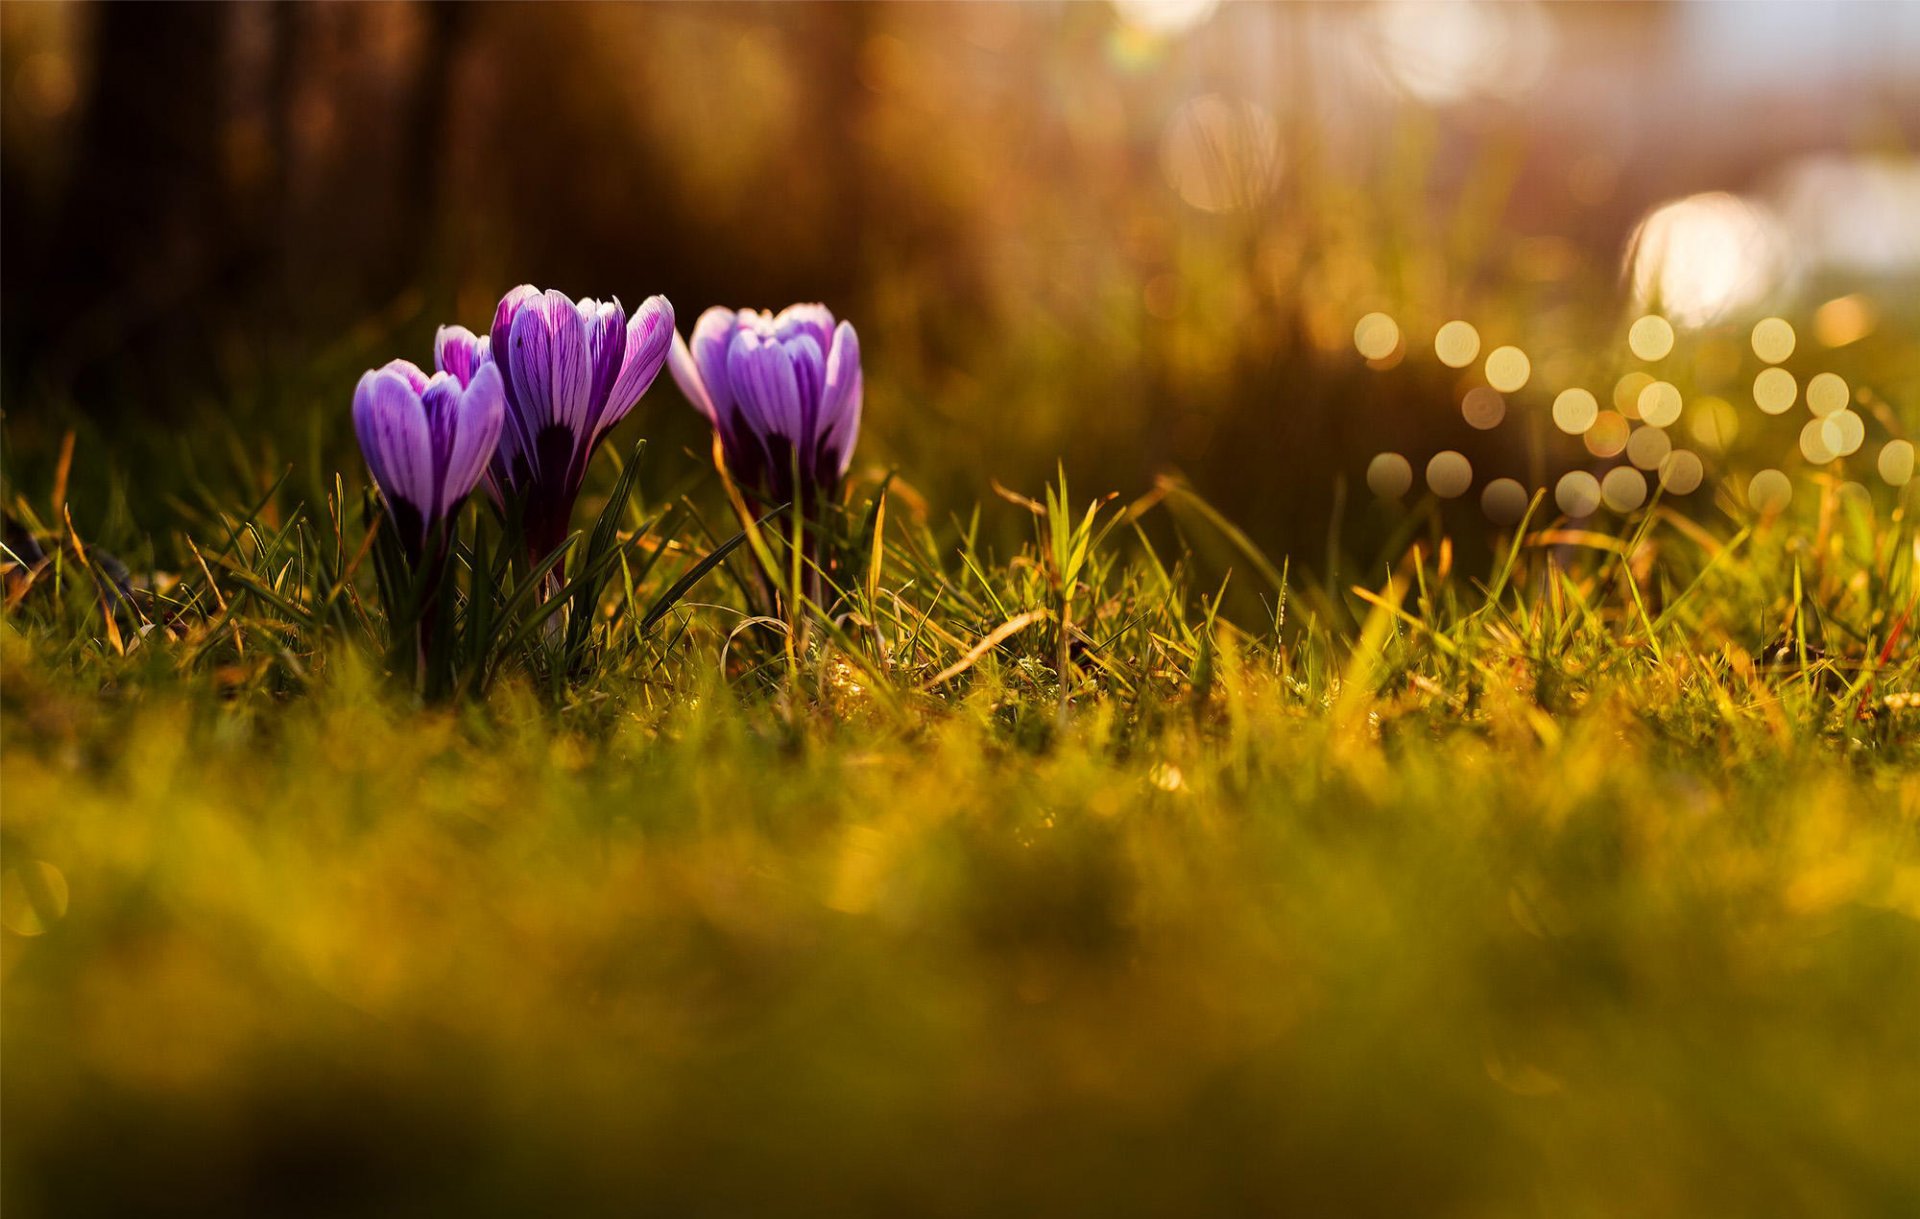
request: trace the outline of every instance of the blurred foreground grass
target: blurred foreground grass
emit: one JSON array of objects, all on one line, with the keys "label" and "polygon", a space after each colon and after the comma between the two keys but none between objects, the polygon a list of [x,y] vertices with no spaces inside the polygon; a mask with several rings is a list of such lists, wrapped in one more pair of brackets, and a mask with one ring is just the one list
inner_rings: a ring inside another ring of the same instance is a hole
[{"label": "blurred foreground grass", "polygon": [[419,710],[391,691],[356,647],[256,618],[219,652],[237,617],[115,655],[84,616],[23,599],[5,623],[5,1185],[9,1214],[769,1214],[1910,1215],[1920,1209],[1920,792],[1907,627],[1914,539],[1903,518],[1830,493],[1800,515],[1702,528],[1657,508],[1621,535],[1536,530],[1478,572],[1429,542],[1406,552],[1376,594],[1295,588],[1283,628],[1235,630],[1137,544],[1098,547],[1067,607],[1104,650],[1054,650],[1040,621],[932,691],[925,682],[1005,613],[1050,606],[1044,543],[1000,562],[948,537],[997,611],[973,621],[940,593],[936,628],[874,650],[818,633],[794,672],[741,665],[742,639],[696,624],[672,648],[557,698],[518,676],[459,710]]}]

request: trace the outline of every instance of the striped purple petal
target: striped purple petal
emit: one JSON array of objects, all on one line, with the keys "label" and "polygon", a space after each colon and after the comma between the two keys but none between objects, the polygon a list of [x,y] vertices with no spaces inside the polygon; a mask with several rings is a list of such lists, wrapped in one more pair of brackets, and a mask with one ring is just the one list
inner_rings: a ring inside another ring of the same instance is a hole
[{"label": "striped purple petal", "polygon": [[395,359],[382,366],[382,371],[390,371],[404,378],[416,394],[424,393],[430,377],[415,364],[405,359]]},{"label": "striped purple petal", "polygon": [[503,432],[505,404],[499,369],[489,362],[481,366],[460,395],[451,443],[443,457],[441,513],[450,516],[471,492],[486,470]]},{"label": "striped purple petal", "polygon": [[490,339],[486,336],[477,336],[463,326],[441,326],[435,336],[435,365],[438,370],[452,375],[464,387],[470,384],[479,367],[490,360]]},{"label": "striped purple petal", "polygon": [[763,436],[776,435],[796,443],[802,438],[800,388],[790,354],[778,340],[756,329],[737,330],[729,349],[727,360],[728,383],[748,423]]},{"label": "striped purple petal", "polygon": [[863,381],[857,335],[851,323],[841,322],[835,331],[826,361],[824,385],[816,433],[820,453],[837,464],[837,473],[843,477],[849,466],[858,435],[862,407]]},{"label": "striped purple petal", "polygon": [[817,424],[825,373],[825,350],[809,333],[801,333],[791,338],[779,341],[793,365],[798,395],[799,410],[794,437],[795,443],[802,451],[802,463],[811,467],[816,455]]},{"label": "striped purple petal", "polygon": [[597,433],[609,408],[611,395],[623,364],[627,342],[627,321],[625,311],[617,300],[605,303],[582,298],[577,308],[587,332],[590,385],[586,409],[579,432],[581,445],[583,449]]},{"label": "striped purple petal", "polygon": [[401,505],[411,509],[412,521],[416,526],[435,510],[435,468],[432,440],[423,403],[404,370],[394,368],[395,363],[363,375],[355,390],[353,412],[356,431],[366,462],[397,523],[407,517]]},{"label": "striped purple petal", "polygon": [[804,334],[811,337],[821,353],[830,347],[835,326],[835,320],[830,310],[818,302],[790,305],[771,320],[773,331],[778,338],[789,340]]},{"label": "striped purple petal", "polygon": [[627,324],[623,361],[596,427],[595,438],[609,429],[627,414],[651,386],[668,357],[669,351],[676,337],[673,310],[666,298],[656,295],[644,301]]},{"label": "striped purple petal", "polygon": [[522,284],[509,291],[498,304],[489,337],[491,358],[500,369],[507,408],[507,418],[501,452],[493,462],[494,481],[504,484],[497,490],[504,492],[511,481],[517,460],[533,452],[533,440],[510,358],[512,326],[530,303],[543,298],[541,291],[532,285]]}]

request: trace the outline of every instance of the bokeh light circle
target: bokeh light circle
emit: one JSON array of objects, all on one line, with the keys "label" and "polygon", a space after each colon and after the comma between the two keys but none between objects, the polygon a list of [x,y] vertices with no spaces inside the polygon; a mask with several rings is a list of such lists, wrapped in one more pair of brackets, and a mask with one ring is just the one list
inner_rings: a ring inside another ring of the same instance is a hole
[{"label": "bokeh light circle", "polygon": [[1753,386],[1753,397],[1756,404],[1764,413],[1776,415],[1782,414],[1792,407],[1798,394],[1798,386],[1792,374],[1781,368],[1771,367],[1761,371],[1756,377]]},{"label": "bokeh light circle", "polygon": [[1530,496],[1522,484],[1512,478],[1500,478],[1488,483],[1482,493],[1481,502],[1483,511],[1489,520],[1497,524],[1510,524],[1521,519],[1530,501]]},{"label": "bokeh light circle", "polygon": [[1553,54],[1554,28],[1537,5],[1486,0],[1459,0],[1441,5],[1417,0],[1387,0],[1371,7],[1372,43],[1382,75],[1402,92],[1431,105],[1453,104],[1477,96],[1515,97],[1533,88],[1543,77]]},{"label": "bokeh light circle", "polygon": [[1435,335],[1435,353],[1440,362],[1448,367],[1459,369],[1469,366],[1479,355],[1481,340],[1476,329],[1468,322],[1460,320],[1446,322]]},{"label": "bokeh light circle", "polygon": [[1655,381],[1643,388],[1637,399],[1638,412],[1642,421],[1656,428],[1664,428],[1679,420],[1683,404],[1680,392],[1676,386],[1666,381]]},{"label": "bokeh light circle", "polygon": [[1888,442],[1881,450],[1877,459],[1877,470],[1882,480],[1892,487],[1904,487],[1911,479],[1915,464],[1915,448],[1908,440],[1898,439]]},{"label": "bokeh light circle", "polygon": [[1762,470],[1753,476],[1748,485],[1747,494],[1748,503],[1756,511],[1767,514],[1779,512],[1790,503],[1792,495],[1792,484],[1787,475],[1777,469],[1769,468]]},{"label": "bokeh light circle", "polygon": [[1658,308],[1672,321],[1685,327],[1699,327],[1760,300],[1779,283],[1787,268],[1787,243],[1781,222],[1767,209],[1728,194],[1716,192],[1682,198],[1656,208],[1641,222],[1629,244],[1629,270],[1636,297],[1644,305]]},{"label": "bokeh light circle", "polygon": [[1659,481],[1664,491],[1676,495],[1688,495],[1698,488],[1704,477],[1704,467],[1700,458],[1693,452],[1682,449],[1671,452],[1659,466]]},{"label": "bokeh light circle", "polygon": [[1555,489],[1555,502],[1562,513],[1571,518],[1583,518],[1591,515],[1600,505],[1602,498],[1601,484],[1590,472],[1581,470],[1568,472],[1558,480]]},{"label": "bokeh light circle", "polygon": [[1373,457],[1367,468],[1366,479],[1369,489],[1374,495],[1383,499],[1399,499],[1412,487],[1413,472],[1409,461],[1398,452],[1382,452]]},{"label": "bokeh light circle", "polygon": [[1739,429],[1737,413],[1731,404],[1719,397],[1707,396],[1693,401],[1687,411],[1688,430],[1694,441],[1715,452],[1723,452],[1737,436]]},{"label": "bokeh light circle", "polygon": [[1805,397],[1808,408],[1816,416],[1826,416],[1844,409],[1850,400],[1850,390],[1845,380],[1836,374],[1829,372],[1822,372],[1812,377],[1806,385]]},{"label": "bokeh light circle", "polygon": [[1750,337],[1751,347],[1757,357],[1769,364],[1780,364],[1791,356],[1797,344],[1797,336],[1791,324],[1780,317],[1768,317],[1755,324]]},{"label": "bokeh light circle", "polygon": [[1478,430],[1489,430],[1498,426],[1505,416],[1507,408],[1505,398],[1496,390],[1487,386],[1478,386],[1469,390],[1464,396],[1461,409],[1463,417],[1468,424]]},{"label": "bokeh light circle", "polygon": [[1833,460],[1839,454],[1825,433],[1825,421],[1819,418],[1810,419],[1803,425],[1798,441],[1799,449],[1802,455],[1810,464],[1821,465]]},{"label": "bokeh light circle", "polygon": [[1556,398],[1552,408],[1552,415],[1555,425],[1562,431],[1570,435],[1580,435],[1592,426],[1598,414],[1598,404],[1593,394],[1583,388],[1570,388],[1561,392]]},{"label": "bokeh light circle", "polygon": [[1486,379],[1493,388],[1503,393],[1515,393],[1526,385],[1531,375],[1531,363],[1526,353],[1517,347],[1509,345],[1497,348],[1488,355],[1485,368]]},{"label": "bokeh light circle", "polygon": [[1601,482],[1601,492],[1603,501],[1610,510],[1622,514],[1634,511],[1645,503],[1648,491],[1645,475],[1628,465],[1609,470]]},{"label": "bokeh light circle", "polygon": [[1656,314],[1640,317],[1629,329],[1628,342],[1630,350],[1639,359],[1650,362],[1665,358],[1673,349],[1675,338],[1673,327],[1665,318]]},{"label": "bokeh light circle", "polygon": [[1613,411],[1602,411],[1582,438],[1588,451],[1597,457],[1610,458],[1619,455],[1625,448],[1629,438],[1631,425],[1623,415]]},{"label": "bokeh light circle", "polygon": [[1428,488],[1439,499],[1452,499],[1461,496],[1470,488],[1472,481],[1472,467],[1468,459],[1458,451],[1446,450],[1435,455],[1428,463],[1426,474]]},{"label": "bokeh light circle", "polygon": [[1823,442],[1837,456],[1849,456],[1858,451],[1864,441],[1864,422],[1858,414],[1849,410],[1842,410],[1819,419]]},{"label": "bokeh light circle", "polygon": [[1356,325],[1354,332],[1355,347],[1361,356],[1372,361],[1383,360],[1392,355],[1400,341],[1400,331],[1396,322],[1388,314],[1373,312],[1363,316]]},{"label": "bokeh light circle", "polygon": [[1114,8],[1125,24],[1134,29],[1162,37],[1179,34],[1195,28],[1210,18],[1218,7],[1220,0],[1113,0]]},{"label": "bokeh light circle", "polygon": [[1617,381],[1612,391],[1612,402],[1614,409],[1630,419],[1638,419],[1639,397],[1656,380],[1650,374],[1637,370],[1626,374]]},{"label": "bokeh light circle", "polygon": [[1672,443],[1665,431],[1654,426],[1643,426],[1632,431],[1625,452],[1630,463],[1637,468],[1650,471],[1657,469],[1672,450]]}]

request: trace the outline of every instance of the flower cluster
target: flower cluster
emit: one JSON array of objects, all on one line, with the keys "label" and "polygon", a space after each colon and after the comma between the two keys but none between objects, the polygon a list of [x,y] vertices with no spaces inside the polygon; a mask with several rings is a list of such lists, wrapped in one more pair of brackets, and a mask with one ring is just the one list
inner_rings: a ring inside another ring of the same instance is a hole
[{"label": "flower cluster", "polygon": [[443,369],[430,377],[408,361],[397,360],[363,375],[355,389],[353,417],[361,448],[408,555],[417,565],[430,549],[444,522],[451,517],[484,473],[504,428],[505,404],[501,375],[490,363],[459,377]]},{"label": "flower cluster", "polygon": [[796,502],[809,517],[835,495],[850,463],[860,421],[863,388],[858,341],[854,328],[818,304],[799,304],[774,315],[750,309],[709,308],[697,321],[690,342],[674,337],[670,369],[682,392],[713,424],[729,471],[742,488],[765,502]]},{"label": "flower cluster", "polygon": [[712,423],[726,469],[742,490],[763,504],[793,503],[809,518],[837,495],[857,438],[862,400],[860,356],[855,330],[819,304],[794,305],[777,314],[709,308],[697,321],[689,343],[675,332],[673,308],[663,296],[648,297],[630,317],[620,303],[580,299],[522,284],[500,300],[488,335],[449,325],[437,334],[433,376],[401,359],[363,375],[354,396],[354,419],[361,446],[384,504],[416,567],[426,559],[443,527],[477,485],[483,485],[502,517],[519,520],[530,561],[537,563],[564,543],[590,458],[606,433],[629,413],[667,362],[685,395]]}]

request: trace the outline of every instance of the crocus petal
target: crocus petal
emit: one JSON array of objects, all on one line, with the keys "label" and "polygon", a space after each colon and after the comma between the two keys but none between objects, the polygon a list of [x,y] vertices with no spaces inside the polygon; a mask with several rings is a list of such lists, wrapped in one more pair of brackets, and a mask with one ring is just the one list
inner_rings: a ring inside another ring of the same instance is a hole
[{"label": "crocus petal", "polygon": [[451,516],[486,471],[503,433],[505,405],[501,376],[497,367],[488,363],[481,366],[460,396],[457,406],[458,417],[442,480],[441,514]]},{"label": "crocus petal", "polygon": [[805,449],[811,449],[816,436],[825,372],[825,350],[809,333],[801,333],[780,343],[792,361],[798,394],[799,411],[794,439]]},{"label": "crocus petal", "polygon": [[470,384],[478,368],[489,359],[491,343],[487,336],[476,336],[464,326],[441,326],[435,336],[435,362],[437,370],[450,374],[464,387]]},{"label": "crocus petal", "polygon": [[430,498],[420,506],[429,518],[440,516],[446,501],[445,489],[448,460],[456,442],[459,419],[460,383],[451,373],[439,372],[432,377],[421,399],[427,423],[434,463],[433,491]]},{"label": "crocus petal", "polygon": [[[543,295],[534,285],[524,284],[511,290],[499,302],[490,333],[490,356],[501,370],[508,414],[506,430],[513,437],[515,453],[530,453],[532,449],[532,435],[525,413],[525,398],[518,383],[513,363],[510,357],[512,327],[530,303],[542,299]],[[510,464],[503,467],[497,461],[495,470],[510,474],[512,468]]]},{"label": "crocus petal", "polygon": [[732,391],[749,423],[763,435],[778,435],[792,442],[798,440],[801,409],[798,384],[790,356],[778,341],[751,330],[743,330],[736,333],[728,352],[728,378]]},{"label": "crocus petal", "polygon": [[708,394],[714,417],[724,423],[734,416],[735,401],[727,374],[727,355],[738,322],[734,311],[713,306],[704,311],[695,323],[689,342],[692,362]]},{"label": "crocus petal", "polygon": [[586,327],[572,302],[557,292],[521,310],[511,326],[508,363],[513,392],[509,403],[517,408],[524,441],[536,452],[540,435],[555,424],[576,435],[589,403],[591,370]]},{"label": "crocus petal", "polygon": [[836,453],[841,475],[847,470],[857,438],[862,406],[863,384],[857,335],[851,323],[841,322],[834,333],[832,346],[827,356],[824,386],[816,433],[821,451]]},{"label": "crocus petal", "polygon": [[711,396],[701,377],[687,343],[676,331],[673,336],[667,364],[675,382],[688,401],[712,423],[717,425],[718,421]]},{"label": "crocus petal", "polygon": [[579,304],[578,309],[587,333],[589,366],[591,370],[588,404],[581,431],[582,443],[595,434],[610,405],[610,397],[623,364],[627,340],[626,313],[617,300],[603,304],[584,299]]},{"label": "crocus petal", "polygon": [[822,353],[829,348],[835,328],[835,320],[830,310],[818,302],[790,305],[771,320],[773,333],[785,341],[803,334],[810,336]]},{"label": "crocus petal", "polygon": [[656,295],[643,302],[627,325],[623,362],[596,427],[596,436],[610,428],[626,415],[651,386],[667,358],[671,346],[676,339],[673,309],[665,297]]},{"label": "crocus petal", "polygon": [[430,377],[414,363],[404,359],[395,359],[382,366],[381,371],[392,372],[404,378],[416,394],[424,393]]},{"label": "crocus petal", "polygon": [[565,426],[577,436],[585,434],[592,405],[593,367],[586,321],[572,300],[560,292],[550,290],[546,295],[543,311],[551,337],[551,374],[548,418]]},{"label": "crocus petal", "polygon": [[404,374],[390,366],[364,375],[356,388],[353,412],[356,431],[369,466],[397,521],[402,516],[396,504],[405,502],[422,518],[434,509],[434,459],[426,414],[420,397]]}]

